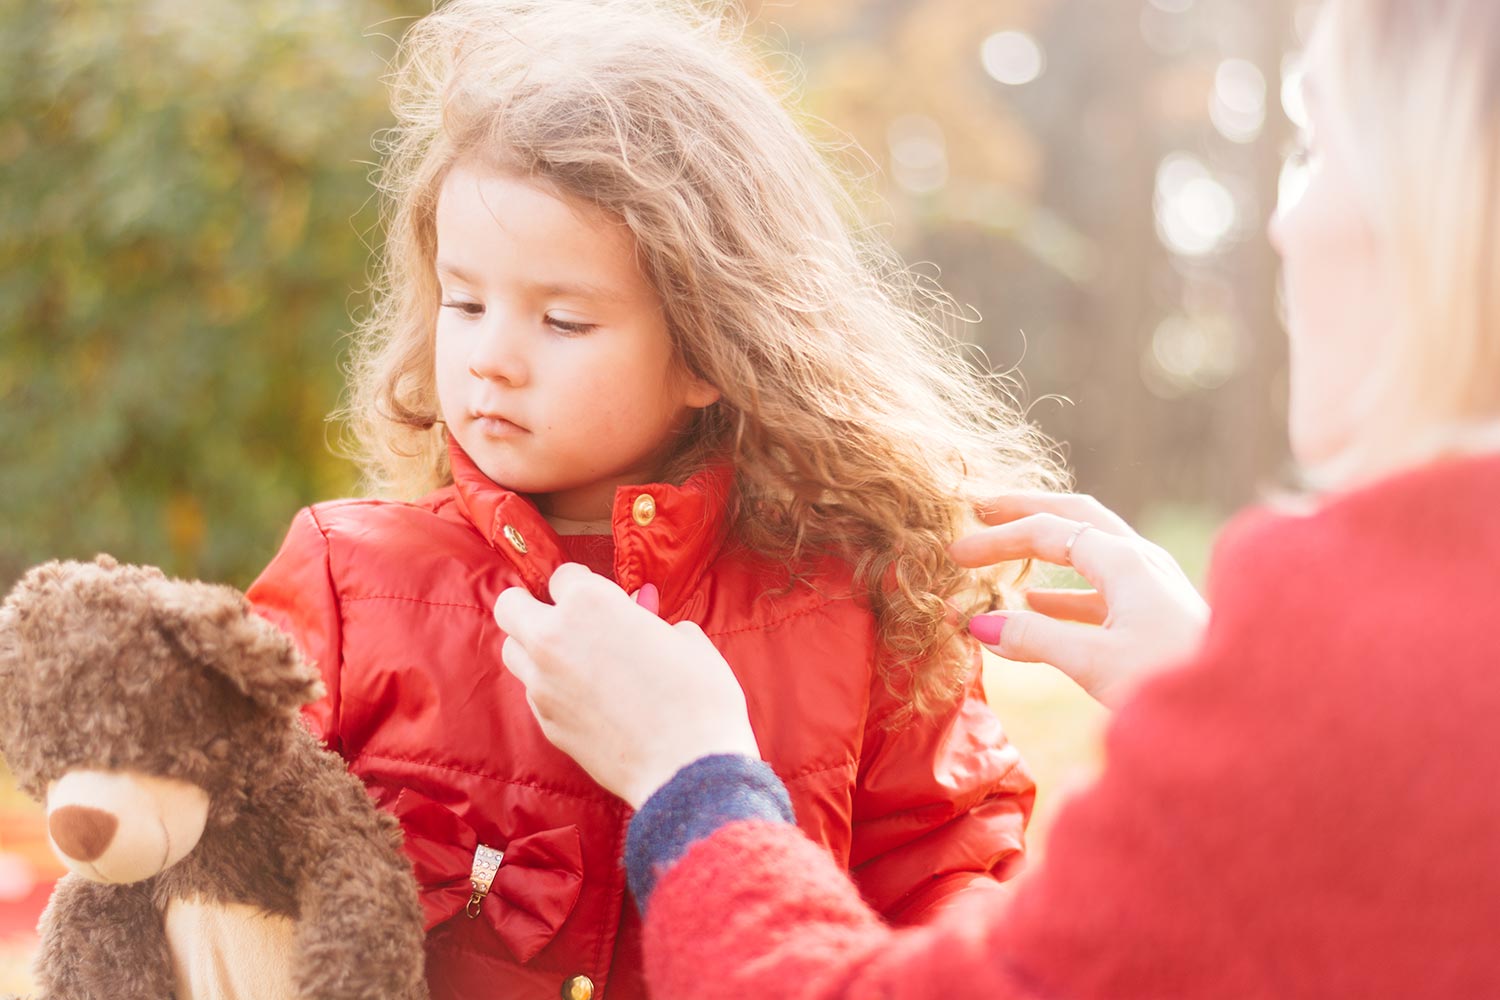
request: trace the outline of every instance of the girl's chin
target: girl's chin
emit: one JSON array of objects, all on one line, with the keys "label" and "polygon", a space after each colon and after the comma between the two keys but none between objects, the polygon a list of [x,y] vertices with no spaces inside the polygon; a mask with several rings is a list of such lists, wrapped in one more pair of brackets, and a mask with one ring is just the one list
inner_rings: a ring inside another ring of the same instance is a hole
[{"label": "girl's chin", "polygon": [[588,496],[595,494],[603,497],[604,516],[608,517],[613,501],[613,484],[579,484],[561,481],[545,474],[542,470],[528,469],[512,455],[500,456],[484,455],[485,448],[475,449],[482,453],[477,455],[465,448],[481,472],[496,485],[510,492],[527,496],[544,515],[553,515],[553,508],[574,508],[583,505]]}]

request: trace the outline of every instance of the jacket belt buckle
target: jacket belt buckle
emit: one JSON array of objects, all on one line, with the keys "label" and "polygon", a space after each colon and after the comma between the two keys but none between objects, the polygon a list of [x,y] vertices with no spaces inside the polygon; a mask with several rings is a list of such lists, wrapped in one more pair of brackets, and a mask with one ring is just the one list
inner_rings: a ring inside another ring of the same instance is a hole
[{"label": "jacket belt buckle", "polygon": [[483,900],[490,890],[504,857],[504,853],[480,843],[476,849],[472,867],[470,881],[473,891],[464,911],[470,919],[478,918]]}]

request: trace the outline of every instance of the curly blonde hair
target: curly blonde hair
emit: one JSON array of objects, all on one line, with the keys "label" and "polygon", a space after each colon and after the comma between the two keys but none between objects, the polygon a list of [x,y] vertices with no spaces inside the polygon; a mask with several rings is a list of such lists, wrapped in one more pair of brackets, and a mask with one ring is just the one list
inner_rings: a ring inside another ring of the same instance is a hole
[{"label": "curly blonde hair", "polygon": [[634,235],[643,268],[660,292],[675,349],[689,370],[721,390],[722,400],[702,412],[662,480],[679,482],[713,457],[729,455],[737,470],[732,515],[738,541],[795,569],[804,556],[831,550],[851,561],[858,589],[877,619],[886,680],[922,712],[948,701],[971,676],[971,659],[955,638],[958,616],[994,606],[1002,596],[1002,570],[966,571],[952,565],[943,550],[971,520],[974,499],[994,491],[1059,488],[1065,476],[1044,438],[1020,415],[999,379],[976,371],[944,323],[954,314],[947,299],[901,266],[887,246],[859,238],[844,219],[855,217],[839,176],[774,93],[732,11],[672,0],[453,0],[415,23],[404,37],[391,80],[396,124],[381,142],[386,233],[372,310],[358,327],[348,406],[343,413],[375,490],[412,497],[451,482],[434,378],[436,201],[445,173],[459,160],[540,183],[621,217]]}]

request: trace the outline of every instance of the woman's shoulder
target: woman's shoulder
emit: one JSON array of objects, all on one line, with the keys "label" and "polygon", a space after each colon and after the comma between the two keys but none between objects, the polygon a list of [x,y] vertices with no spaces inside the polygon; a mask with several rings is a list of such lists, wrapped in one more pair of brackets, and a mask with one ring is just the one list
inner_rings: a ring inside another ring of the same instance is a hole
[{"label": "woman's shoulder", "polygon": [[[1267,786],[1263,799],[1295,799],[1288,782],[1319,787],[1300,794],[1326,812],[1342,782],[1361,787],[1421,788],[1433,760],[1459,762],[1493,758],[1500,689],[1494,675],[1493,604],[1500,587],[1500,528],[1492,514],[1500,494],[1500,459],[1451,461],[1406,472],[1298,511],[1259,509],[1240,516],[1224,533],[1210,578],[1211,619],[1203,644],[1191,661],[1149,680],[1112,723],[1111,767],[1133,747],[1147,761],[1181,759],[1197,772]],[[1218,766],[1203,756],[1215,747],[1223,751]]]},{"label": "woman's shoulder", "polygon": [[[1500,592],[1500,524],[1492,514],[1500,497],[1500,458],[1455,460],[1417,469],[1329,498],[1304,511],[1264,508],[1241,515],[1226,529],[1215,552],[1208,590],[1212,614],[1197,674],[1212,691],[1250,691],[1268,703],[1298,706],[1299,717],[1324,719],[1329,725],[1385,725],[1401,714],[1451,714],[1453,697],[1486,700],[1494,690],[1492,625],[1494,595]],[[1348,718],[1348,705],[1363,705],[1356,721]]]},{"label": "woman's shoulder", "polygon": [[1493,515],[1500,498],[1500,455],[1450,459],[1402,472],[1365,486],[1319,499],[1260,506],[1238,515],[1223,531],[1214,551],[1209,590],[1214,607],[1271,585],[1330,596],[1354,585],[1366,596],[1385,588],[1406,591],[1414,579],[1438,573],[1445,579],[1500,567],[1500,523]]}]

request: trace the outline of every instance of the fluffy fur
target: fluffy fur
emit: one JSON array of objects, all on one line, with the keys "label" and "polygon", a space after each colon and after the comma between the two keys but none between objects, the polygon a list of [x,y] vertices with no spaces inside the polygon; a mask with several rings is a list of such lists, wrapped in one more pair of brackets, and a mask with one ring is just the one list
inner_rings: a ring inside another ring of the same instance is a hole
[{"label": "fluffy fur", "polygon": [[156,569],[124,566],[103,555],[93,563],[49,562],[27,573],[0,608],[0,749],[22,788],[40,801],[63,775],[80,770],[178,779],[203,788],[210,800],[203,837],[184,859],[147,879],[125,884],[98,883],[70,873],[61,880],[42,919],[36,975],[48,997],[158,1000],[179,993],[164,917],[173,901],[232,908],[293,922],[289,977],[296,997],[401,1000],[425,997],[422,924],[415,886],[393,819],[377,811],[340,759],[320,748],[297,719],[298,707],[322,694],[322,684],[283,634],[251,613],[242,595],[228,587],[169,579]]}]

